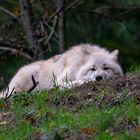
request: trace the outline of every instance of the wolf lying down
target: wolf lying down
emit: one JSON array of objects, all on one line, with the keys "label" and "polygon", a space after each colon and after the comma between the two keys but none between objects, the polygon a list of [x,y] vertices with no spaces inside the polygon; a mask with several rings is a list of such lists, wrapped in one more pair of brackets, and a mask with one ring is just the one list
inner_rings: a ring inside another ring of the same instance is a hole
[{"label": "wolf lying down", "polygon": [[69,88],[83,84],[84,82],[91,81],[98,81],[103,79],[107,79],[111,78],[116,75],[122,75],[122,70],[120,66],[117,61],[118,55],[118,50],[115,50],[111,53],[104,48],[100,48],[100,47],[96,45],[86,44],[81,44],[71,48],[71,49],[62,54],[58,55],[55,56],[49,59],[48,60],[35,62],[31,64],[21,67],[9,84],[8,88],[0,93],[0,98],[4,98],[6,95],[6,97],[12,94],[12,93],[24,91],[28,92],[33,86],[35,88],[32,90],[37,90],[50,89],[56,85],[63,89],[64,88]]}]

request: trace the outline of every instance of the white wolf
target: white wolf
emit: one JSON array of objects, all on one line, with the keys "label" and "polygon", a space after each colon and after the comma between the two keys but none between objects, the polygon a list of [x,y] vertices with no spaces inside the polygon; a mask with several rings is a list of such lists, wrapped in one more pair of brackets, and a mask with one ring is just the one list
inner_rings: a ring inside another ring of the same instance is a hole
[{"label": "white wolf", "polygon": [[20,68],[9,84],[8,88],[0,94],[0,98],[7,96],[9,96],[11,93],[24,91],[28,92],[34,86],[34,90],[49,89],[50,89],[56,84],[62,88],[66,87],[70,87],[80,85],[85,82],[88,81],[93,81],[111,78],[112,77],[116,75],[122,75],[122,70],[120,66],[117,62],[118,54],[118,50],[115,50],[111,53],[104,48],[99,47],[98,45],[85,44],[81,44],[71,48],[71,49],[62,54],[58,55],[55,56],[47,60],[43,61],[38,61]]}]

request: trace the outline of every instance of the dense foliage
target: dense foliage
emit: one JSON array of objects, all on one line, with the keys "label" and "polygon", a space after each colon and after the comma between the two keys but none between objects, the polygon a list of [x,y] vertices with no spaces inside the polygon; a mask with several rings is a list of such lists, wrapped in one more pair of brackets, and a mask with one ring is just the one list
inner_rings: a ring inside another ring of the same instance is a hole
[{"label": "dense foliage", "polygon": [[85,0],[65,0],[65,4],[61,8],[61,10],[58,9],[58,5],[57,1],[53,0],[32,0],[28,1],[24,0],[8,0],[4,1],[2,0],[0,8],[0,61],[0,74],[5,77],[9,77],[14,73],[16,69],[22,65],[41,58],[34,53],[36,49],[30,45],[23,23],[24,20],[21,20],[21,2],[27,1],[27,7],[24,9],[28,11],[31,25],[33,33],[33,37],[36,43],[40,45],[41,50],[38,54],[42,54],[41,59],[48,58],[53,55],[59,52],[59,41],[60,37],[59,34],[60,28],[58,22],[59,12],[64,11],[65,15],[65,40],[66,48],[79,43],[84,42],[94,43],[108,48],[111,50],[115,49],[119,49],[120,53],[120,61],[125,71],[136,65],[140,64],[140,54],[139,56],[140,48],[140,32],[139,34],[140,28],[140,1],[138,0]]},{"label": "dense foliage", "polygon": [[[140,85],[139,87],[140,79],[140,41],[140,0],[0,0],[0,88],[4,86],[11,77],[20,66],[36,60],[48,58],[67,49],[71,46],[80,43],[89,43],[98,44],[107,48],[110,50],[118,49],[120,52],[120,62],[125,72],[129,70],[130,73],[120,77],[106,81],[86,83],[79,87],[72,89],[68,89],[61,91],[56,87],[50,91],[44,91],[16,94],[10,98],[0,99],[0,139],[22,140],[27,139],[35,140],[48,139],[52,140],[59,139],[65,139],[69,140],[74,139],[83,139],[116,140],[133,139],[138,140],[140,136]],[[134,74],[130,72],[135,71]]]}]

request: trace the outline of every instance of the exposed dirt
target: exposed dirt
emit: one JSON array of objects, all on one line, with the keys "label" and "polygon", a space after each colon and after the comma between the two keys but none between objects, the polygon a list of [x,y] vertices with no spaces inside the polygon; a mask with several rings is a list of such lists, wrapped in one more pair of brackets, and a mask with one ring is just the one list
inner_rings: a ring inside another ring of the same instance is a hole
[{"label": "exposed dirt", "polygon": [[[121,106],[126,99],[136,99],[136,104],[140,105],[140,72],[136,72],[134,73],[128,74],[124,76],[116,77],[114,79],[106,80],[98,82],[91,82],[83,84],[82,86],[76,87],[72,90],[68,91],[69,92],[77,93],[80,95],[78,96],[77,96],[69,94],[69,93],[56,100],[51,100],[49,104],[54,105],[57,107],[62,106],[66,107],[69,111],[75,112],[79,111],[83,106],[85,102],[87,106],[95,106],[100,108],[105,107],[109,108],[115,105]],[[120,122],[120,124],[116,124],[116,126],[110,126],[110,131],[115,132],[121,133],[124,129],[126,129],[130,132],[135,130],[136,128],[135,124],[127,120],[123,122]],[[73,134],[65,133],[63,136],[64,139],[73,140],[77,140],[81,139],[82,140],[86,140],[90,139],[90,135],[85,135],[92,131],[94,131],[89,128],[85,128],[84,133],[83,132],[76,132]],[[94,133],[96,134],[96,130]]]},{"label": "exposed dirt", "polygon": [[139,98],[140,94],[140,72],[135,72],[137,73],[128,74],[124,76],[116,77],[113,79],[97,82],[94,83],[92,82],[85,84],[80,87],[74,88],[78,91],[84,96],[89,96],[89,93],[96,94],[103,94],[107,100],[108,96],[114,97],[115,96],[119,98],[121,96],[127,96],[131,97],[131,96]]},{"label": "exposed dirt", "polygon": [[[53,90],[49,92],[50,98],[45,101],[47,105],[59,107],[62,106],[66,107],[69,111],[75,112],[79,111],[83,106],[85,102],[87,106],[96,106],[100,108],[104,106],[109,107],[111,107],[115,105],[121,105],[125,100],[126,99],[131,98],[129,99],[135,98],[137,102],[137,104],[140,104],[140,72],[137,72],[133,73],[118,77],[113,78],[115,79],[106,80],[98,82],[92,82],[86,83],[81,86],[75,88],[66,92],[64,91],[65,95],[61,94],[58,99],[50,95],[53,95],[52,92],[56,92],[54,93],[57,94],[57,91]],[[94,131],[86,128],[80,132],[68,133],[70,132],[64,133],[63,138],[70,140],[86,139],[90,139],[90,135],[85,135],[90,131]],[[1,113],[0,116],[0,122],[3,123],[7,123],[8,127],[13,127],[13,120],[15,120],[15,116],[10,113]],[[129,129],[135,129],[135,125],[132,123],[127,123],[123,123],[114,127],[109,129],[113,132],[118,132],[124,129],[124,128]],[[40,140],[44,138],[44,137],[48,139],[50,135],[43,133],[38,132],[32,136],[32,140],[36,140],[36,139]],[[25,114],[25,120],[28,121],[34,125],[36,121],[33,117],[27,116]],[[56,134],[54,137],[57,139],[57,138],[62,139],[61,136]],[[5,104],[0,108],[7,108]],[[50,116],[52,114],[50,114],[46,116]]]},{"label": "exposed dirt", "polygon": [[122,76],[113,78],[113,79],[96,82],[91,82],[83,84],[82,86],[76,87],[71,91],[71,90],[68,92],[75,92],[80,94],[78,97],[67,94],[66,96],[62,96],[60,99],[56,100],[50,100],[50,104],[55,104],[56,106],[61,105],[67,106],[69,110],[76,110],[80,108],[81,106],[82,101],[87,101],[87,104],[93,104],[99,107],[104,106],[104,105],[111,106],[116,104],[120,104],[127,98],[137,98],[138,103],[140,103],[140,72],[137,72],[129,74]]},{"label": "exposed dirt", "polygon": [[85,84],[80,87],[74,88],[81,93],[95,92],[100,89],[101,90],[109,91],[109,92],[111,91],[115,93],[121,92],[123,89],[123,91],[126,90],[129,92],[130,92],[135,95],[140,95],[140,72],[135,72],[137,73],[126,74],[128,75],[112,78],[114,79],[106,80],[94,83],[92,82]]}]

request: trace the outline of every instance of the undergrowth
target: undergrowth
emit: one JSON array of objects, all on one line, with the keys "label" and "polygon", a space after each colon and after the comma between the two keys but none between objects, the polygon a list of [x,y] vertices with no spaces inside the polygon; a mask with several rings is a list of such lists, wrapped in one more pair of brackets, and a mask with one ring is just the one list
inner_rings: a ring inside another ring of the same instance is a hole
[{"label": "undergrowth", "polygon": [[65,139],[70,140],[72,139],[76,140],[80,139],[81,140],[91,139],[98,140],[138,140],[140,136],[140,102],[138,97],[132,96],[128,96],[130,95],[129,91],[125,89],[115,94],[112,89],[109,92],[108,88],[103,89],[99,87],[98,92],[96,87],[94,90],[97,91],[92,93],[87,90],[84,94],[74,89],[70,89],[61,91],[58,89],[54,89],[51,91],[43,91],[30,93],[21,93],[14,96],[7,100],[0,100],[0,140],[57,140],[57,139],[61,140]]}]

